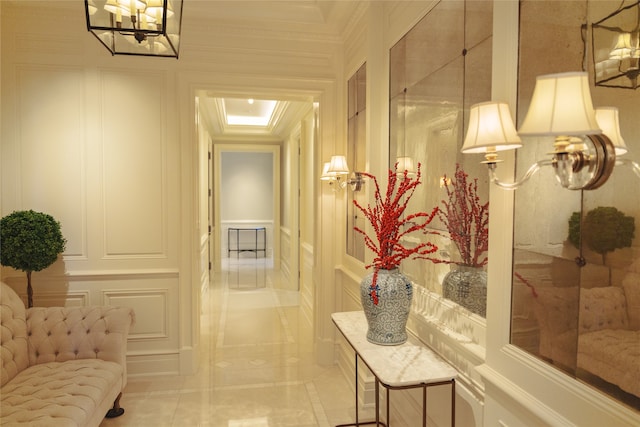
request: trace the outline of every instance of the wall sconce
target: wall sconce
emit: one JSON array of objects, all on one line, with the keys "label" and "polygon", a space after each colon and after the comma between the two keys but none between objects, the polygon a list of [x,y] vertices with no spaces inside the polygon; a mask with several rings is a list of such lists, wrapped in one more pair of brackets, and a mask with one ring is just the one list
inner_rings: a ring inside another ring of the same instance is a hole
[{"label": "wall sconce", "polygon": [[182,12],[183,0],[84,0],[87,28],[113,55],[130,55],[172,57],[178,58]]},{"label": "wall sconce", "polygon": [[396,173],[399,175],[403,175],[406,170],[408,176],[412,176],[415,175],[416,171],[414,159],[412,157],[405,156],[396,158]]},{"label": "wall sconce", "polygon": [[336,191],[344,188],[348,185],[350,185],[353,191],[360,191],[364,183],[364,180],[360,172],[354,172],[351,179],[344,179],[345,176],[349,175],[349,170],[345,156],[338,155],[336,156],[332,156],[331,161],[324,164],[321,180],[329,182],[329,185],[333,185],[334,181],[336,184]]},{"label": "wall sconce", "polygon": [[593,57],[595,69],[595,85],[622,88],[637,89],[639,85],[638,78],[640,74],[640,0],[623,7],[624,0],[616,11],[592,25],[592,37]]},{"label": "wall sconce", "polygon": [[618,113],[618,109],[614,107],[599,107],[595,109],[596,120],[602,129],[603,134],[607,135],[614,145],[616,157],[616,165],[626,165],[630,166],[636,175],[640,178],[640,165],[630,159],[620,157],[628,152],[626,145],[620,131]]},{"label": "wall sconce", "polygon": [[[558,182],[565,188],[575,190],[588,190],[598,188],[606,182],[616,163],[616,148],[610,138],[604,134],[596,118],[590,94],[587,74],[584,71],[538,76],[530,106],[519,132],[515,131],[507,103],[492,102],[477,104],[471,107],[468,131],[462,149],[463,153],[484,153],[492,182],[505,189],[516,189],[526,181],[543,166],[553,166]],[[538,161],[529,168],[521,180],[512,183],[504,183],[499,181],[495,173],[498,161],[498,151],[518,148],[523,145],[518,134],[522,135],[535,136],[555,136],[552,158]],[[636,162],[622,161],[631,164],[635,173],[640,175]],[[624,141],[618,140],[618,152],[625,150]],[[609,134],[619,136],[616,113],[615,123],[616,129]],[[608,114],[603,111],[602,118]]]}]

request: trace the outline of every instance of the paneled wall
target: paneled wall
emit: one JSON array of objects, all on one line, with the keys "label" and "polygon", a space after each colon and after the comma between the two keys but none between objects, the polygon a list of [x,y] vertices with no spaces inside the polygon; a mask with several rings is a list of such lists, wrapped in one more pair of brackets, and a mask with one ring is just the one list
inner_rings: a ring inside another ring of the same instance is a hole
[{"label": "paneled wall", "polygon": [[[167,109],[174,97],[172,79],[166,71],[139,72],[132,70],[101,68],[88,69],[64,64],[29,63],[30,55],[15,52],[23,61],[3,68],[3,112],[9,126],[3,126],[2,144],[3,212],[25,209],[47,212],[61,222],[62,232],[68,242],[64,257],[46,271],[34,274],[35,305],[70,304],[113,304],[131,307],[137,312],[137,322],[131,333],[131,373],[147,370],[146,357],[159,354],[159,364],[152,369],[171,372],[178,372],[178,329],[175,321],[178,278],[178,206],[169,202],[177,197],[178,168],[174,133]],[[3,275],[6,281],[21,293],[25,293],[24,274],[6,269]]]}]

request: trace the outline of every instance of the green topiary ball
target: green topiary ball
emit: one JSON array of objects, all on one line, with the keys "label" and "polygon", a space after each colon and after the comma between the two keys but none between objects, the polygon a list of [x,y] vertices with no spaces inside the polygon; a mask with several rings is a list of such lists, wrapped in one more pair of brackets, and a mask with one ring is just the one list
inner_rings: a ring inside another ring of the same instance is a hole
[{"label": "green topiary ball", "polygon": [[0,264],[27,272],[43,270],[55,262],[59,254],[65,250],[66,240],[62,235],[60,223],[48,214],[30,210],[26,211],[16,211],[0,219]]},{"label": "green topiary ball", "polygon": [[626,215],[614,207],[598,207],[588,211],[581,224],[580,212],[574,212],[569,219],[569,233],[568,240],[577,248],[581,247],[580,246],[582,240],[588,248],[599,254],[604,255],[617,249],[630,247],[635,234],[635,225],[634,218]]}]

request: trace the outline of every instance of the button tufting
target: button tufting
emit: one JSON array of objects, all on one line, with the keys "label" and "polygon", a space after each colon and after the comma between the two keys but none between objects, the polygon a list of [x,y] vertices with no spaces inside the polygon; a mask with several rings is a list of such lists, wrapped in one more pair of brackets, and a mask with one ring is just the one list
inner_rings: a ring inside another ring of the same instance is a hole
[{"label": "button tufting", "polygon": [[89,334],[90,333],[90,329],[87,329],[86,333]]}]

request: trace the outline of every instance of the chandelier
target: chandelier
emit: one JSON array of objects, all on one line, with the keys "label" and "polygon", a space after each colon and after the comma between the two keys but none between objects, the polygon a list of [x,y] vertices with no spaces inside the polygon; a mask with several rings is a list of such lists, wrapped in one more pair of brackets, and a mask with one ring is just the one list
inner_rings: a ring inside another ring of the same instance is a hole
[{"label": "chandelier", "polygon": [[623,0],[619,8],[614,12],[592,25],[592,42],[595,71],[595,86],[602,86],[634,89],[638,89],[638,78],[640,74],[640,1],[635,1],[625,6]]},{"label": "chandelier", "polygon": [[171,57],[178,58],[183,0],[84,0],[87,25],[88,30],[114,55],[133,55]]}]

